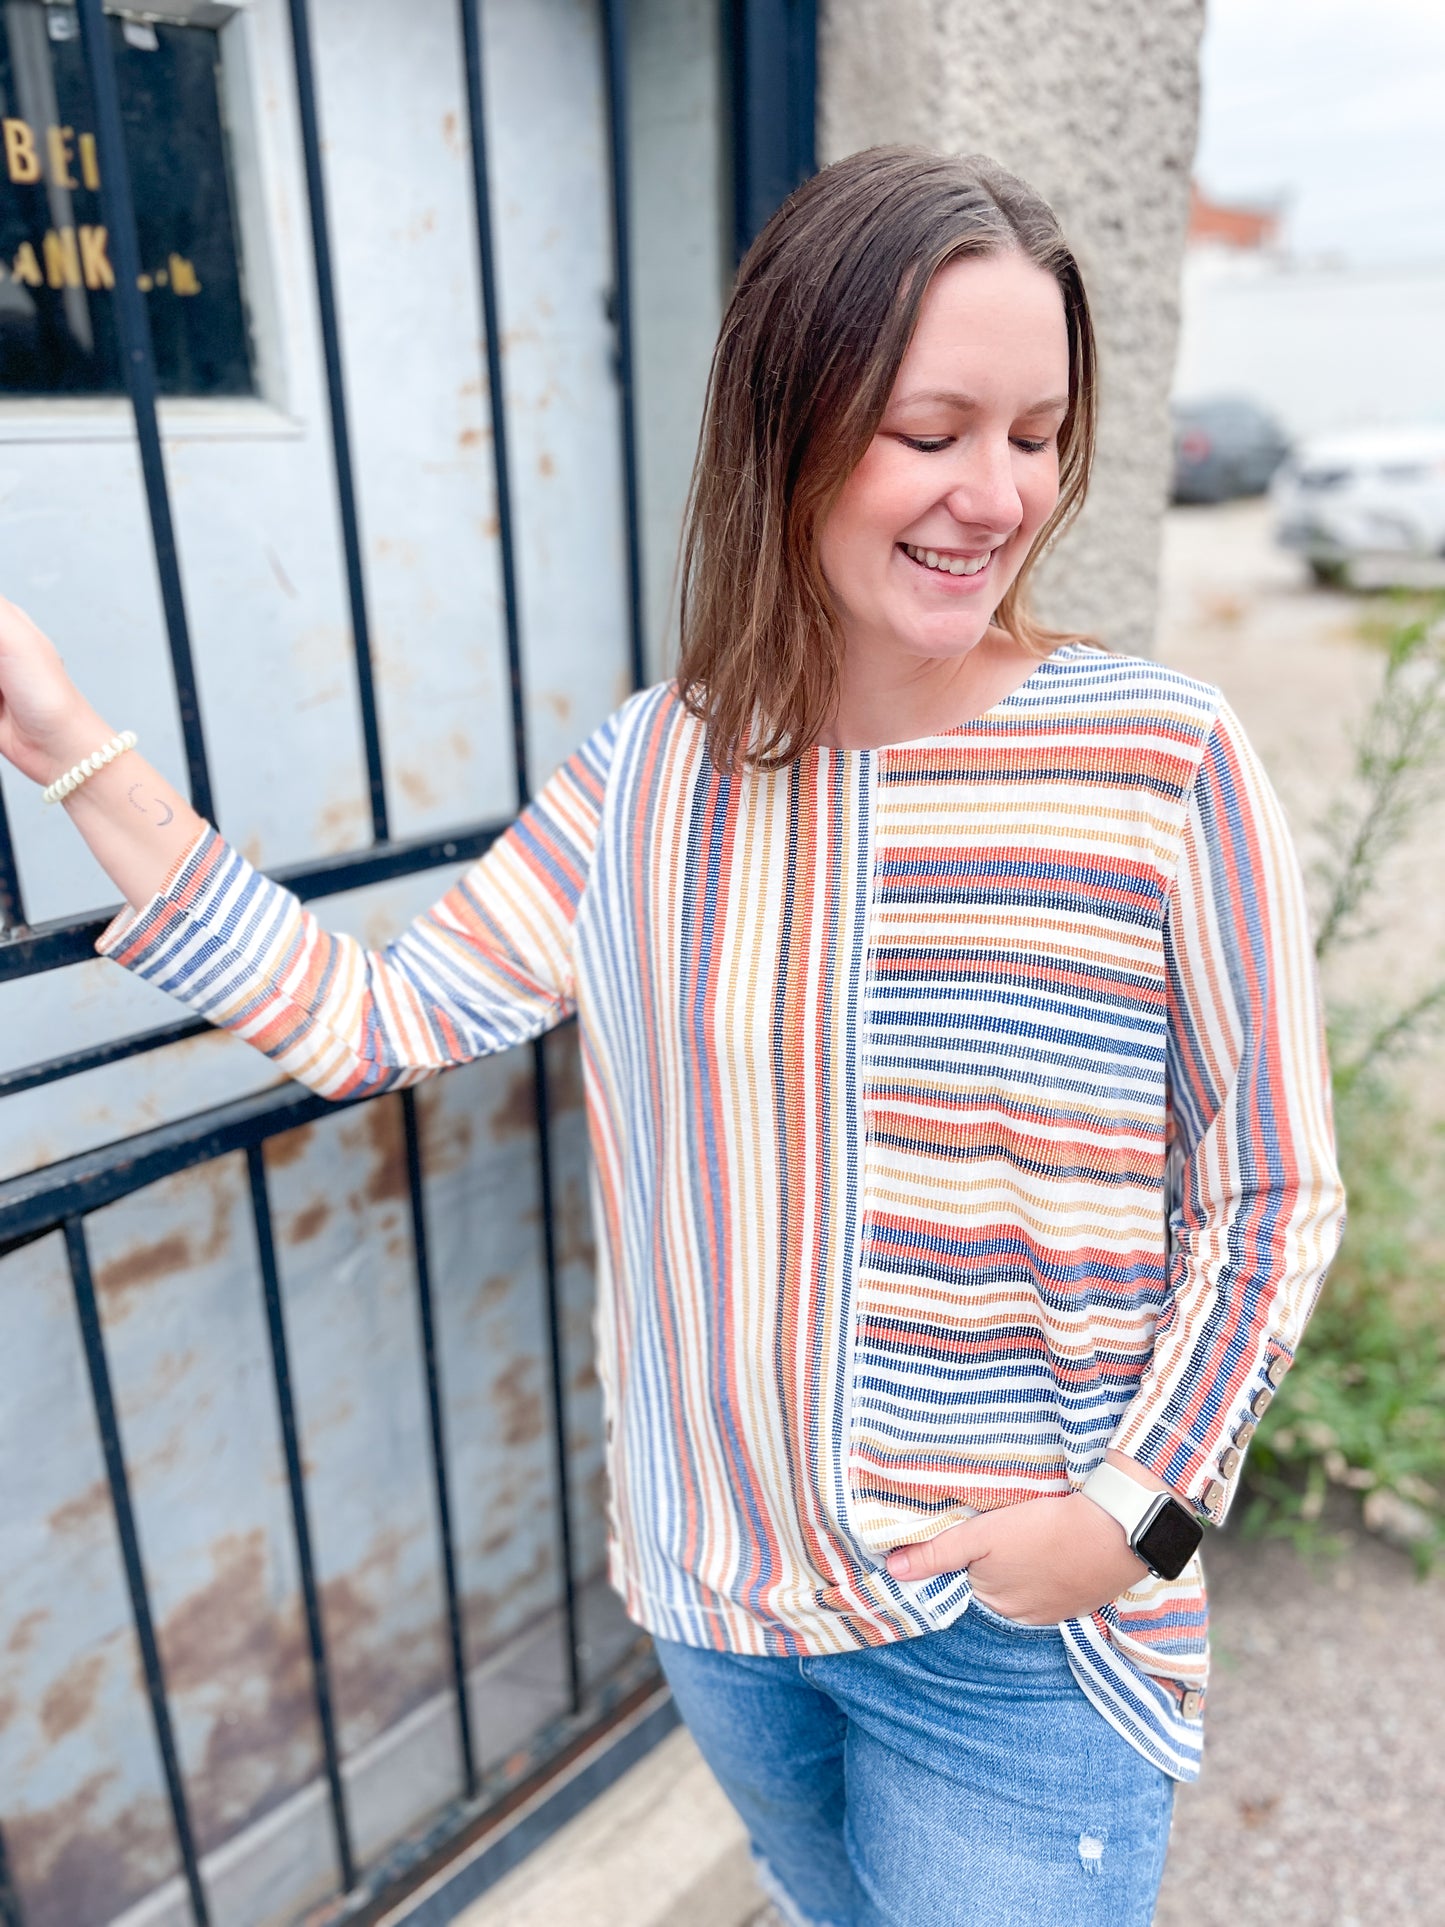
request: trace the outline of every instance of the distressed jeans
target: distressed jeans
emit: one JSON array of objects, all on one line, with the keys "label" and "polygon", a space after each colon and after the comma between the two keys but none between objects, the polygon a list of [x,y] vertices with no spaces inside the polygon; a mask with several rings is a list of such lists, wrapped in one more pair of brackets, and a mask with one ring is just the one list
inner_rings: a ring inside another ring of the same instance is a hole
[{"label": "distressed jeans", "polygon": [[706,1760],[748,1828],[760,1880],[791,1927],[1149,1927],[1162,1874],[1172,1813],[1173,1782],[1108,1725],[1075,1684],[1059,1633],[1003,1620],[977,1601],[947,1630],[856,1652],[799,1659],[737,1655],[657,1641],[657,1650],[682,1716]]}]

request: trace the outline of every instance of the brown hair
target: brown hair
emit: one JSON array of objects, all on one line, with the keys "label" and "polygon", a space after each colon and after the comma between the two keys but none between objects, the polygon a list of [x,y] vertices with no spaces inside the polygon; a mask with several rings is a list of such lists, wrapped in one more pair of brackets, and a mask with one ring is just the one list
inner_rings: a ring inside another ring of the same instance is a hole
[{"label": "brown hair", "polygon": [[1093,455],[1096,417],[1096,349],[1082,276],[1051,209],[1031,188],[985,156],[950,157],[897,146],[871,148],[833,164],[801,186],[768,222],[741,265],[714,354],[681,551],[679,689],[688,708],[707,724],[710,755],[720,767],[781,768],[815,743],[836,702],[842,637],[818,555],[818,535],[837,494],[876,433],[930,281],[953,260],[1018,251],[1055,278],[1062,292],[1068,331],[1070,404],[1059,433],[1060,497],[995,615],[996,622],[1024,646],[1045,655],[1065,637],[1040,627],[1028,611],[1027,579],[1038,556],[1083,501]]}]

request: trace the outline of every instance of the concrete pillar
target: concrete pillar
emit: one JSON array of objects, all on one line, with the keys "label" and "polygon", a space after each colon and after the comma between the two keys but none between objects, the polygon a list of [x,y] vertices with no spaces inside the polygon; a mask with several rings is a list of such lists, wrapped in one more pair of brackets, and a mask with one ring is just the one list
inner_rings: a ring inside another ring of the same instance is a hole
[{"label": "concrete pillar", "polygon": [[818,149],[824,162],[879,141],[916,141],[944,151],[983,151],[1024,177],[1051,201],[1082,264],[1100,337],[1103,390],[1098,464],[1089,500],[1079,521],[1039,574],[1037,605],[1046,620],[1097,635],[1107,645],[1147,654],[1153,647],[1160,526],[1168,489],[1170,441],[1167,404],[1179,326],[1179,284],[1198,111],[1198,50],[1205,0],[821,0]]}]

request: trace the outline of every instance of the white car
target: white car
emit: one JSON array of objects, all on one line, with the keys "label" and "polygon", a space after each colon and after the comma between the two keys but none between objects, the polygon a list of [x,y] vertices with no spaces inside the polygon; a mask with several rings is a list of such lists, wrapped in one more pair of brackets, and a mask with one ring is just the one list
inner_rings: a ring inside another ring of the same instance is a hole
[{"label": "white car", "polygon": [[1278,471],[1270,489],[1277,512],[1277,540],[1302,555],[1318,582],[1340,583],[1359,573],[1390,581],[1426,558],[1445,559],[1445,428],[1413,430],[1383,430],[1332,436],[1302,443]]}]

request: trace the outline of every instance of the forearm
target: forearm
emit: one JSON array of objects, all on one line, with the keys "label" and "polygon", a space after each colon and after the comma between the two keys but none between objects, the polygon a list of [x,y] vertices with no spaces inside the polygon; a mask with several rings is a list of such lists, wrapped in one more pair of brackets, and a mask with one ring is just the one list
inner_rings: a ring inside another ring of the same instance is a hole
[{"label": "forearm", "polygon": [[[139,909],[161,888],[206,826],[190,804],[134,749],[87,778],[62,804],[98,861],[131,907]],[[91,710],[77,717],[54,748],[54,768],[40,775],[47,784],[99,748],[116,732]]]}]

